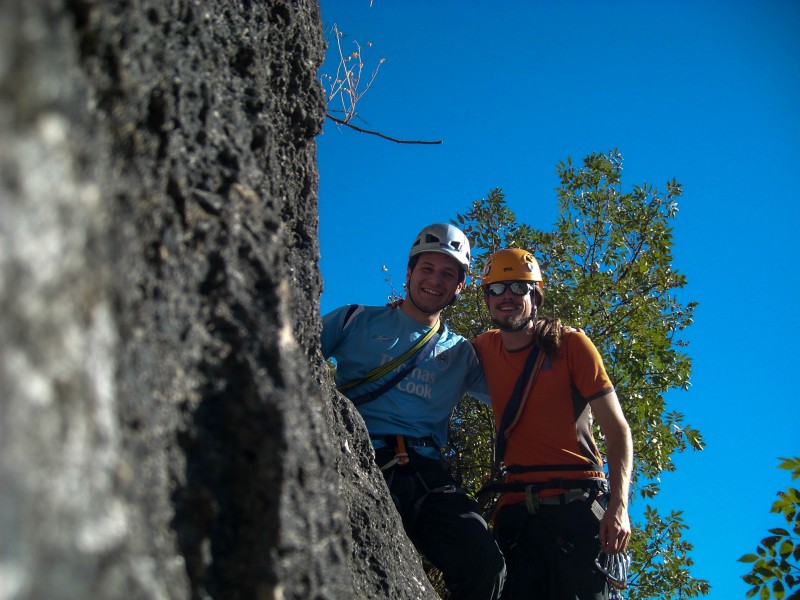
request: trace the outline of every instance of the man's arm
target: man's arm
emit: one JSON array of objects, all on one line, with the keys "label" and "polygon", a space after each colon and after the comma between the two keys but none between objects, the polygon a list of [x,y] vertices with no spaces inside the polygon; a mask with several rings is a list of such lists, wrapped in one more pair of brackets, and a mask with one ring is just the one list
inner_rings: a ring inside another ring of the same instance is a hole
[{"label": "man's arm", "polygon": [[470,349],[469,358],[470,368],[468,372],[467,387],[467,392],[482,403],[491,407],[488,384],[485,373],[483,362],[480,358],[477,348],[472,342],[466,342]]},{"label": "man's arm", "polygon": [[627,509],[632,466],[632,439],[630,429],[622,412],[616,393],[613,391],[590,402],[592,412],[605,438],[611,490],[608,508],[601,522],[599,534],[603,551],[609,554],[617,553],[625,549],[630,537],[631,527]]}]

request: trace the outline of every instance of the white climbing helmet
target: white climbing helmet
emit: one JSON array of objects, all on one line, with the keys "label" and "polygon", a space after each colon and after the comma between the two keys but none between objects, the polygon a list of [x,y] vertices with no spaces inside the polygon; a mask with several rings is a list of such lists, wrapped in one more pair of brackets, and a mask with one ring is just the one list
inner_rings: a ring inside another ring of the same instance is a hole
[{"label": "white climbing helmet", "polygon": [[409,259],[424,252],[433,252],[442,253],[455,258],[465,271],[469,270],[471,260],[470,243],[462,231],[453,225],[440,223],[427,226],[418,234],[410,249]]}]

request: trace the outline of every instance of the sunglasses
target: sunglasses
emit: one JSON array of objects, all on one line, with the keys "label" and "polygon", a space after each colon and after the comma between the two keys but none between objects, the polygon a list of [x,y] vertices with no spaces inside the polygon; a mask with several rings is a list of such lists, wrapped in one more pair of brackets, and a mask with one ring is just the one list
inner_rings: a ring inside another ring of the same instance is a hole
[{"label": "sunglasses", "polygon": [[487,291],[490,296],[501,296],[505,291],[507,287],[510,287],[511,291],[514,295],[522,296],[529,294],[533,290],[533,286],[530,283],[522,281],[515,281],[510,283],[494,283],[487,285]]}]

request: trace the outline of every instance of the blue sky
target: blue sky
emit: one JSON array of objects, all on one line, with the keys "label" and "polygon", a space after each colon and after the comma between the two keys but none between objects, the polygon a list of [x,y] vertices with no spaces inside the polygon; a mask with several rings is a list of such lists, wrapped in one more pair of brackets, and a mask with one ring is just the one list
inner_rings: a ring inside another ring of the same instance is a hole
[{"label": "blue sky", "polygon": [[[519,221],[546,230],[556,221],[556,162],[618,148],[624,158],[623,189],[648,181],[660,189],[673,177],[684,185],[674,226],[674,266],[689,278],[682,299],[699,301],[695,321],[686,334],[693,363],[692,389],[668,395],[669,408],[685,413],[687,422],[703,433],[708,449],[676,457],[677,471],[662,478],[663,490],[653,504],[663,512],[681,509],[690,528],[685,537],[695,545],[693,575],[712,583],[711,600],[743,598],[748,587],[738,578],[748,570],[737,558],[753,550],[768,528],[783,524],[781,518],[768,512],[777,492],[790,484],[789,474],[777,468],[778,457],[800,455],[793,380],[798,372],[794,342],[800,259],[798,255],[800,126],[800,1],[766,0],[747,2],[474,1],[368,0],[322,0],[321,7],[325,28],[336,23],[347,35],[343,43],[360,42],[368,71],[385,58],[374,84],[359,103],[360,126],[400,138],[444,140],[437,146],[399,145],[328,123],[319,139],[321,268],[324,281],[322,313],[347,303],[383,304],[390,290],[381,267],[385,265],[397,290],[402,287],[408,246],[425,224],[448,221],[499,186]],[[636,499],[634,515],[645,503]]]}]

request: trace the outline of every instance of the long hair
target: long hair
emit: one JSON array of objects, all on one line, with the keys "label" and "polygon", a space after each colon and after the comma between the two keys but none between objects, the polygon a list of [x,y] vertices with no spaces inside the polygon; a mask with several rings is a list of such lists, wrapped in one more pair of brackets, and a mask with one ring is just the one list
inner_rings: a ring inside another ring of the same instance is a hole
[{"label": "long hair", "polygon": [[[563,333],[565,328],[562,324],[560,319],[541,316],[537,316],[533,322],[533,343],[544,352],[549,358],[555,358],[558,354]],[[531,292],[533,305],[537,313],[543,304],[544,300],[544,295],[541,289],[537,287]]]}]

